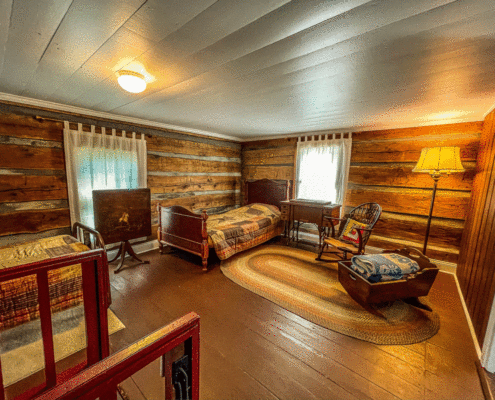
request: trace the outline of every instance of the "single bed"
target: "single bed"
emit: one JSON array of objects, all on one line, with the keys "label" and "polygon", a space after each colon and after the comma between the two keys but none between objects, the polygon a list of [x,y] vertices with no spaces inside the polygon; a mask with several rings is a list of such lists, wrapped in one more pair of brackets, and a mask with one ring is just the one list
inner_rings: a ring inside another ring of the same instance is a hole
[{"label": "single bed", "polygon": [[214,248],[220,260],[226,259],[237,253],[265,242],[282,233],[283,225],[280,219],[281,201],[292,198],[291,181],[262,179],[246,181],[245,185],[244,206],[221,214],[208,216],[205,210],[200,214],[195,213],[181,206],[162,207],[158,205],[159,224],[158,229],[158,240],[161,253],[166,245],[178,248],[200,256],[202,260],[203,270],[207,271],[207,262],[210,248]]},{"label": "single bed", "polygon": [[[94,248],[104,248],[104,243],[98,232],[76,222],[73,233],[76,237],[69,235],[63,235],[7,246],[0,248],[0,276],[4,275],[11,268],[51,259],[56,261],[58,257],[85,252],[91,250],[86,244]],[[38,318],[39,310],[37,276],[33,274],[12,280],[0,282],[0,330],[13,327]],[[50,270],[48,274],[51,312],[57,312],[81,304],[83,299],[82,286],[82,272],[80,264],[75,264],[63,268]]]}]

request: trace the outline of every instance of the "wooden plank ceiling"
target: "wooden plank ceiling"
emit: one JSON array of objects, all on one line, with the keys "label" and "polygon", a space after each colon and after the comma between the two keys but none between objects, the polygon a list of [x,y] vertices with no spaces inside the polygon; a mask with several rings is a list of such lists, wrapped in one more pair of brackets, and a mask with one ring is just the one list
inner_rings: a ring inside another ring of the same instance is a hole
[{"label": "wooden plank ceiling", "polygon": [[[482,120],[495,101],[495,2],[491,0],[376,0],[292,0],[124,0],[4,0],[0,5],[0,92],[181,126],[234,136],[241,139],[292,133],[340,129],[379,129]],[[140,94],[125,93],[116,83],[116,71],[123,69],[146,69],[149,82],[147,90]]]}]

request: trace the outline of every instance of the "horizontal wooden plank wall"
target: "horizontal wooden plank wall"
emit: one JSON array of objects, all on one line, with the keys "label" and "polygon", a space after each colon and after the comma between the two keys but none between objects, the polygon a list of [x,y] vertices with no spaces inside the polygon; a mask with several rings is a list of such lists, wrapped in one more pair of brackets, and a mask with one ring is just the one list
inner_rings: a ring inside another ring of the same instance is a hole
[{"label": "horizontal wooden plank wall", "polygon": [[[294,181],[295,170],[294,165],[295,159],[297,138],[288,138],[286,139],[263,140],[242,143],[242,180],[261,179],[285,179]],[[244,187],[240,189],[244,197]]]},{"label": "horizontal wooden plank wall", "polygon": [[461,156],[466,172],[440,178],[434,207],[427,254],[431,258],[457,263],[461,239],[467,212],[474,175],[483,122],[476,122],[391,130],[358,132],[353,134],[353,141],[349,182],[346,200],[347,209],[365,202],[377,202],[383,207],[383,214],[374,229],[368,245],[382,248],[391,249],[406,245],[422,250],[432,192],[433,181],[429,174],[412,173],[423,147],[450,146],[460,146]]},{"label": "horizontal wooden plank wall", "polygon": [[182,205],[195,211],[205,209],[210,213],[218,213],[240,205],[241,145],[233,142],[140,126],[135,126],[109,121],[100,121],[87,117],[29,108],[18,105],[0,104],[0,246],[41,237],[70,233],[70,221],[63,146],[63,123],[54,120],[70,120],[72,129],[76,129],[76,122],[83,123],[83,130],[89,131],[90,124],[117,129],[118,135],[124,129],[129,137],[132,131],[145,134],[148,151],[148,183],[152,196],[152,215],[153,235],[149,239],[156,237],[157,217],[156,207],[159,203],[163,205]]},{"label": "horizontal wooden plank wall", "polygon": [[63,124],[50,121],[38,121],[31,117],[0,112],[0,246],[27,239],[69,233],[70,222],[63,147]]},{"label": "horizontal wooden plank wall", "polygon": [[230,142],[220,141],[213,143],[192,142],[159,136],[152,136],[147,138],[148,158],[148,185],[152,195],[152,213],[153,233],[158,222],[157,207],[158,203],[163,206],[180,205],[195,211],[206,209],[209,214],[219,213],[231,209],[240,204],[241,149],[239,144],[234,145]]},{"label": "horizontal wooden plank wall", "polygon": [[[432,258],[457,263],[463,228],[466,217],[473,180],[483,122],[476,122],[403,129],[360,132],[353,133],[353,141],[348,189],[346,195],[346,211],[364,202],[376,201],[383,207],[383,213],[368,244],[380,248],[394,248],[408,246],[422,249],[433,184],[431,177],[427,174],[412,173],[423,147],[444,146],[460,146],[462,159],[467,172],[440,178],[430,234],[428,255]],[[294,179],[295,170],[294,166],[297,138],[268,140],[242,143],[242,179],[270,178],[275,179]]]},{"label": "horizontal wooden plank wall", "polygon": [[480,346],[483,345],[494,298],[495,288],[495,157],[495,111],[492,111],[485,119],[480,145],[480,149],[473,187],[473,194],[468,207],[466,225],[461,245],[459,264],[456,272],[459,282]]}]

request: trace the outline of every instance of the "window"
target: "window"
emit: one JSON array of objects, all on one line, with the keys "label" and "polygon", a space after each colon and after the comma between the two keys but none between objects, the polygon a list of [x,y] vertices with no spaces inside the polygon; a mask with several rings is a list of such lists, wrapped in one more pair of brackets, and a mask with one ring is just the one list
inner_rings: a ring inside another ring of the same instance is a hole
[{"label": "window", "polygon": [[343,204],[350,162],[351,145],[352,141],[349,133],[349,138],[330,139],[320,140],[307,140],[303,141],[299,140],[297,144],[296,189],[296,198],[301,199],[324,201],[330,201],[337,204]]},{"label": "window", "polygon": [[71,219],[72,223],[78,221],[94,228],[94,220],[92,194],[93,190],[106,189],[120,189],[146,187],[147,172],[146,163],[146,142],[143,135],[139,141],[133,132],[133,138],[125,138],[125,131],[122,136],[116,136],[115,131],[110,135],[104,134],[106,129],[102,128],[102,134],[95,133],[93,125],[90,133],[82,131],[82,126],[76,131],[69,129],[67,122],[64,131],[64,140],[67,174]]}]

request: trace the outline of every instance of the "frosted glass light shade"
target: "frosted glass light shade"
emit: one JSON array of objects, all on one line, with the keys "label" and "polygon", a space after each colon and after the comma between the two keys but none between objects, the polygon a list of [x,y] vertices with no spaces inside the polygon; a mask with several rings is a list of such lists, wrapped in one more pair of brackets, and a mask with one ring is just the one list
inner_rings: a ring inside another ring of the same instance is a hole
[{"label": "frosted glass light shade", "polygon": [[431,148],[423,148],[419,159],[416,166],[414,167],[413,172],[419,172],[428,173],[433,176],[433,175],[448,174],[456,172],[461,172],[466,171],[462,165],[460,155],[460,147],[433,147]]},{"label": "frosted glass light shade", "polygon": [[118,82],[121,87],[125,90],[132,93],[138,93],[143,92],[146,88],[146,83],[145,79],[143,75],[132,71],[119,71]]}]

